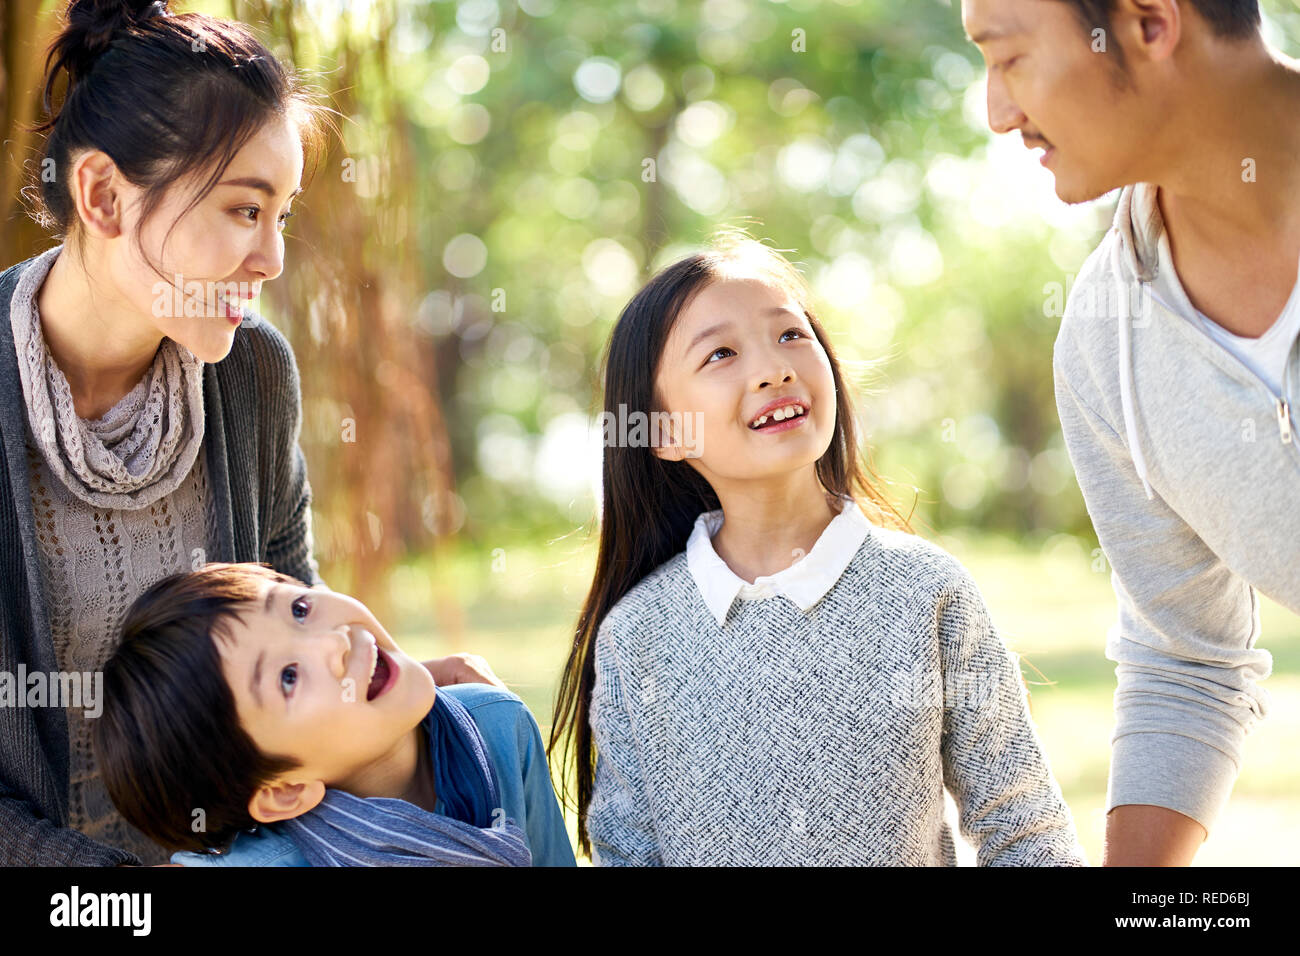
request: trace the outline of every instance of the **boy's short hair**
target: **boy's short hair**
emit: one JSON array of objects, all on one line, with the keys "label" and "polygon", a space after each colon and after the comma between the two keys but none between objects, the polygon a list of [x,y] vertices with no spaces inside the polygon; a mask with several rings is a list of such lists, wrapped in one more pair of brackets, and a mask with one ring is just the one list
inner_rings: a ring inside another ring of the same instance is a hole
[{"label": "boy's short hair", "polygon": [[228,624],[257,600],[264,580],[303,586],[301,582],[264,565],[211,563],[196,571],[172,575],[157,582],[134,601],[122,624],[120,644],[104,667],[104,709],[91,730],[98,766],[110,798],[126,821],[169,850],[209,852],[226,848],[238,832],[258,825],[248,812],[248,801],[259,786],[301,764],[294,757],[262,753],[240,724],[235,699],[224,676],[215,639],[229,640]]}]

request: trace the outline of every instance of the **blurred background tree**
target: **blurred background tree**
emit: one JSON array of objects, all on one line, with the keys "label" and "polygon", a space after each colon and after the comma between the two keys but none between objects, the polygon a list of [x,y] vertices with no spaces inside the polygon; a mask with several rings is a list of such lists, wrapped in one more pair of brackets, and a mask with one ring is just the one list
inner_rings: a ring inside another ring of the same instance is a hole
[{"label": "blurred background tree", "polygon": [[[934,529],[967,526],[1012,532],[1031,542],[1066,533],[1090,539],[1090,527],[1059,434],[1051,383],[1050,350],[1072,276],[1108,223],[1113,197],[1074,209],[1055,201],[1050,177],[1012,137],[993,138],[985,125],[981,58],[963,36],[958,8],[943,0],[893,3],[736,0],[535,0],[234,2],[182,6],[242,19],[291,64],[312,73],[344,119],[287,232],[286,274],[268,287],[261,311],[291,336],[306,382],[304,443],[316,494],[318,544],[328,581],[365,592],[400,558],[454,532],[494,542],[564,533],[593,519],[599,447],[588,428],[599,405],[598,357],[618,310],[647,276],[723,223],[744,224],[799,260],[817,292],[843,358],[876,366],[862,410],[864,430],[901,503]],[[20,128],[35,119],[41,60],[60,3],[0,0],[4,124],[8,133],[2,173],[5,263],[30,256],[50,242],[22,213],[18,185],[35,170],[38,144]],[[1292,54],[1300,43],[1300,10],[1292,0],[1266,0],[1270,38]]]},{"label": "blurred background tree", "polygon": [[[1003,631],[1061,691],[1035,693],[1035,712],[1094,860],[1098,855],[1093,815],[1104,798],[1112,668],[1100,652],[1114,612],[1105,570],[1060,435],[1052,388],[1051,350],[1072,278],[1109,224],[1115,196],[1068,208],[1018,136],[994,137],[986,127],[983,60],[964,37],[957,0],[563,0],[210,1],[172,6],[242,19],[284,60],[308,72],[343,118],[286,231],[286,272],[267,286],[259,311],[289,335],[300,363],[318,554],[326,582],[361,598],[419,651],[480,650],[548,725],[554,683],[590,573],[599,469],[600,353],[621,307],[647,277],[723,224],[744,225],[799,261],[817,293],[824,323],[863,388],[862,428],[899,505],[972,565]],[[0,163],[0,251],[7,266],[52,244],[25,216],[19,189],[36,168],[39,144],[22,129],[36,119],[41,63],[62,2],[0,0],[0,121],[7,135]],[[1295,786],[1295,735],[1278,738],[1265,776],[1237,784],[1257,818]],[[1300,7],[1295,0],[1263,0],[1269,42],[1300,55]],[[1271,615],[1279,672],[1300,661],[1294,618]]]}]

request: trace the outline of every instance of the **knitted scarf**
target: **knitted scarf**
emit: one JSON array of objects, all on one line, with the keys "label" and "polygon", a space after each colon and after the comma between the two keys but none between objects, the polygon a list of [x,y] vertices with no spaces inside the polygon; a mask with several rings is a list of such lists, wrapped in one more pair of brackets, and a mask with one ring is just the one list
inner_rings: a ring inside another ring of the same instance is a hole
[{"label": "knitted scarf", "polygon": [[38,256],[23,272],[11,298],[10,318],[31,434],[49,467],[74,495],[95,507],[128,510],[142,509],[171,494],[187,477],[202,446],[204,434],[201,360],[169,338],[163,338],[151,367],[138,384],[99,420],[78,418],[67,379],[53,359],[46,344],[36,304],[38,292],[63,246],[57,246]]},{"label": "knitted scarf", "polygon": [[273,825],[280,832],[291,839],[312,866],[531,866],[531,855],[522,831],[512,819],[500,820],[498,789],[482,737],[465,706],[449,694],[438,692],[433,707],[421,725],[427,733],[438,795],[448,811],[446,815],[431,813],[402,799],[379,797],[362,798],[330,787],[321,803],[304,815]]}]

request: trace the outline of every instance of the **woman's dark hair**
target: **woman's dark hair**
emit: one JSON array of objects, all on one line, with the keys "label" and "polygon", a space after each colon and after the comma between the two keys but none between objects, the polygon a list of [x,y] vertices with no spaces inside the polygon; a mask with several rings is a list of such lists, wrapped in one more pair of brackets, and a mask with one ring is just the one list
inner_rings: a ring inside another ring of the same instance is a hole
[{"label": "woman's dark hair", "polygon": [[[586,819],[594,782],[595,755],[588,718],[595,675],[594,642],[603,618],[640,579],[684,549],[699,513],[721,506],[711,486],[686,460],[664,461],[646,447],[607,446],[604,450],[599,548],[593,582],[579,617],[572,649],[562,675],[548,750],[551,759],[562,741],[561,778],[566,806],[575,789],[581,851],[591,854]],[[835,432],[829,448],[815,466],[816,476],[827,493],[853,497],[870,521],[911,531],[910,525],[874,485],[879,479],[859,450],[854,404],[830,341],[813,311],[811,292],[801,274],[778,251],[735,231],[724,231],[705,252],[693,254],[660,271],[627,304],[616,323],[603,358],[605,411],[616,416],[619,409],[658,411],[655,382],[664,345],[678,317],[695,294],[714,281],[740,270],[786,291],[799,303],[829,360],[836,394]]]},{"label": "woman's dark hair", "polygon": [[216,639],[229,640],[227,626],[260,598],[262,580],[302,586],[300,581],[262,565],[213,563],[196,571],[164,577],[136,599],[123,621],[121,643],[104,667],[103,710],[91,729],[95,758],[108,794],[124,819],[166,849],[205,852],[225,848],[240,831],[258,825],[248,812],[248,802],[259,786],[300,765],[292,756],[263,754],[240,724],[235,699],[225,679]]},{"label": "woman's dark hair", "polygon": [[[183,212],[188,212],[211,191],[241,147],[271,119],[279,116],[293,122],[313,161],[324,140],[320,121],[327,112],[296,72],[287,71],[244,25],[199,13],[169,14],[165,3],[136,0],[72,0],[66,8],[64,26],[47,51],[43,92],[44,122],[31,131],[47,134],[37,189],[30,186],[23,193],[39,192],[34,217],[42,227],[72,234],[79,248],[85,243],[70,189],[72,162],[84,149],[106,152],[128,181],[143,189],[140,223],[154,213],[170,186],[185,177],[211,170]],[[66,84],[60,108],[54,109],[55,90],[66,73]]]}]

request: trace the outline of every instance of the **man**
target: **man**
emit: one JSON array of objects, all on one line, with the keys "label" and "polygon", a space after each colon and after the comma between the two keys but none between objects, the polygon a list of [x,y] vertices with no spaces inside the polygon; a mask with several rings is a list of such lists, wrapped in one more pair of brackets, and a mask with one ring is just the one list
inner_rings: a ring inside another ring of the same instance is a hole
[{"label": "man", "polygon": [[1029,148],[1043,148],[1061,200],[1081,203],[1123,186],[1113,227],[1083,266],[1067,304],[1053,359],[1063,434],[1102,549],[1109,561],[1120,614],[1105,647],[1118,675],[1103,865],[1188,865],[1224,807],[1240,767],[1243,737],[1268,711],[1269,697],[1258,683],[1271,672],[1272,657],[1259,647],[1258,590],[1300,614],[1300,436],[1292,406],[1300,385],[1300,359],[1294,347],[1300,320],[1300,64],[1268,48],[1261,36],[1257,0],[963,0],[964,26],[988,63],[988,121],[995,133],[1019,130]]}]

